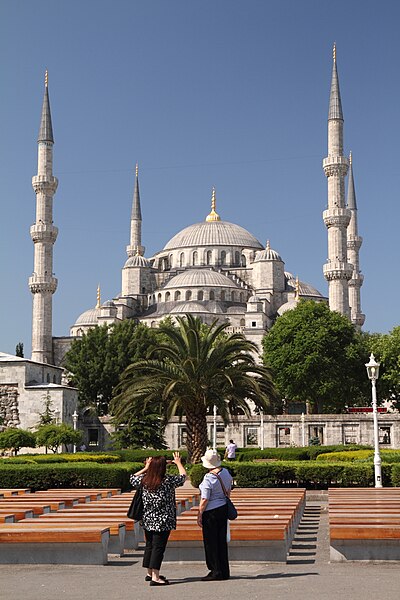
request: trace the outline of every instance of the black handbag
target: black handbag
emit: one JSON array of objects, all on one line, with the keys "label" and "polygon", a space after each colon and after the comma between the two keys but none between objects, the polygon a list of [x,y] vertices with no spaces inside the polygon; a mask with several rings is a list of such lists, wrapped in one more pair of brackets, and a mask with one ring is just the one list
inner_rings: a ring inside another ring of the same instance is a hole
[{"label": "black handbag", "polygon": [[135,494],[133,498],[130,506],[127,513],[128,518],[133,520],[138,521],[142,520],[144,510],[142,493],[144,488],[140,485]]},{"label": "black handbag", "polygon": [[219,480],[225,496],[226,498],[227,510],[227,514],[228,520],[235,520],[238,516],[238,512],[235,506],[227,494],[227,492],[222,480],[218,474],[214,473],[213,473]]}]

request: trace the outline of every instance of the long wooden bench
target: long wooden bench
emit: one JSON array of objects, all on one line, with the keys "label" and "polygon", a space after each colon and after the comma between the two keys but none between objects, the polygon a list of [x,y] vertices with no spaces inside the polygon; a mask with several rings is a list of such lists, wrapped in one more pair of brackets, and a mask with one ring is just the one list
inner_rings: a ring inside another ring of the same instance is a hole
[{"label": "long wooden bench", "polygon": [[108,547],[110,535],[109,528],[98,526],[87,526],[73,527],[65,525],[58,527],[49,525],[45,527],[29,527],[16,523],[14,524],[0,524],[0,564],[107,564]]},{"label": "long wooden bench", "polygon": [[387,488],[373,489],[351,489],[329,490],[330,561],[339,562],[350,560],[377,561],[400,560],[400,488]]}]

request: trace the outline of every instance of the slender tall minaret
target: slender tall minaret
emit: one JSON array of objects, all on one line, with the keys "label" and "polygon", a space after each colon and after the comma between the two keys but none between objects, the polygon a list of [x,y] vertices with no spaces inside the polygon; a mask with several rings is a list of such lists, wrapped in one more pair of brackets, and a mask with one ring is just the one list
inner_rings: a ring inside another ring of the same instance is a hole
[{"label": "slender tall minaret", "polygon": [[30,233],[34,246],[34,273],[29,279],[29,287],[33,297],[32,334],[32,360],[48,363],[53,363],[52,339],[52,296],[57,287],[57,280],[53,275],[53,246],[57,238],[58,230],[53,224],[53,196],[57,188],[58,182],[57,178],[53,176],[53,147],[54,143],[48,89],[48,74],[46,70],[45,79],[45,86],[38,142],[38,174],[32,178],[33,188],[36,194],[36,217],[35,224],[31,226]]},{"label": "slender tall minaret", "polygon": [[140,197],[138,173],[138,164],[136,164],[135,181],[131,217],[130,242],[126,249],[129,258],[138,254],[142,256],[144,255],[145,249],[141,242],[142,236],[141,237],[142,219],[140,201]]},{"label": "slender tall minaret", "polygon": [[343,152],[343,117],[336,61],[336,45],[333,47],[333,66],[328,119],[328,156],[323,161],[323,166],[328,182],[328,208],[323,213],[323,219],[328,231],[328,257],[327,262],[323,267],[324,275],[329,285],[329,305],[331,309],[349,317],[350,318],[348,282],[352,276],[353,268],[347,261],[347,227],[350,221],[351,212],[345,207],[345,185],[344,181],[348,170],[348,161]]},{"label": "slender tall minaret", "polygon": [[358,235],[357,209],[355,189],[353,176],[352,159],[352,154],[350,151],[349,164],[348,191],[347,192],[347,207],[351,212],[350,222],[347,231],[347,248],[348,262],[353,265],[353,271],[351,279],[349,281],[349,294],[350,316],[352,322],[359,330],[365,322],[365,316],[361,311],[361,304],[360,289],[363,283],[364,277],[360,271],[359,262],[359,251],[362,244],[362,237]]}]

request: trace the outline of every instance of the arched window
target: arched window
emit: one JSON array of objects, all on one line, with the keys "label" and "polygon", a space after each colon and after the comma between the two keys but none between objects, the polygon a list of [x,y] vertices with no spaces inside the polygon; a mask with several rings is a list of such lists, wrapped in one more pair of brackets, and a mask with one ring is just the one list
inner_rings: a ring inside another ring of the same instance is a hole
[{"label": "arched window", "polygon": [[246,258],[242,253],[241,258],[241,265],[242,267],[246,267]]},{"label": "arched window", "polygon": [[235,292],[233,290],[231,293],[231,301],[234,302],[235,302],[236,298]]},{"label": "arched window", "polygon": [[185,256],[183,252],[180,255],[180,267],[184,267],[185,265]]},{"label": "arched window", "polygon": [[221,264],[222,266],[226,265],[226,252],[224,251],[222,251],[220,256]]},{"label": "arched window", "polygon": [[225,291],[221,291],[221,301],[225,301],[226,297]]},{"label": "arched window", "polygon": [[206,263],[207,265],[211,265],[212,263],[212,251],[210,250],[209,249],[206,253]]},{"label": "arched window", "polygon": [[165,302],[166,302],[170,301],[170,292],[166,292],[165,297]]},{"label": "arched window", "polygon": [[157,297],[157,301],[159,304],[162,300],[162,296],[161,293],[158,293]]},{"label": "arched window", "polygon": [[56,375],[53,375],[53,383],[56,384],[57,383],[56,380]]},{"label": "arched window", "polygon": [[76,333],[76,335],[80,337],[81,336],[83,335],[83,330],[80,328],[79,328]]},{"label": "arched window", "polygon": [[174,296],[174,300],[176,301],[180,301],[181,297],[181,293],[180,291],[176,291]]},{"label": "arched window", "polygon": [[192,257],[192,265],[195,266],[198,264],[198,255],[197,251],[194,251]]},{"label": "arched window", "polygon": [[46,381],[47,379],[47,383],[50,383],[50,374],[47,374]]},{"label": "arched window", "polygon": [[237,251],[235,253],[235,264],[239,266],[240,264],[240,253],[241,252]]},{"label": "arched window", "polygon": [[197,296],[197,300],[202,301],[203,301],[204,297],[204,295],[203,291],[198,291]]},{"label": "arched window", "polygon": [[173,264],[173,254],[170,254],[168,258],[168,264],[169,268],[172,268]]},{"label": "arched window", "polygon": [[156,321],[151,321],[151,328],[155,328],[156,326]]},{"label": "arched window", "polygon": [[240,320],[240,326],[245,326],[245,320],[246,319],[242,318]]},{"label": "arched window", "polygon": [[209,297],[211,301],[212,300],[215,300],[215,292],[212,290],[211,289]]},{"label": "arched window", "polygon": [[239,298],[239,302],[242,303],[244,302],[244,296],[243,292],[240,292]]},{"label": "arched window", "polygon": [[191,300],[192,294],[192,293],[189,289],[187,292],[186,290],[185,299],[186,301]]}]

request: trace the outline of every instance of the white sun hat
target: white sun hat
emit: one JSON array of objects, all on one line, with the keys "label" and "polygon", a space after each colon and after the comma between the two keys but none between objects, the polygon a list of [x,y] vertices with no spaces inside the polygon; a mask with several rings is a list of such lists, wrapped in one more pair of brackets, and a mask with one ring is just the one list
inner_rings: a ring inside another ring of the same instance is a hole
[{"label": "white sun hat", "polygon": [[220,466],[221,464],[221,458],[219,454],[216,450],[210,449],[208,449],[205,453],[205,454],[201,459],[203,466],[208,469],[212,469]]}]

